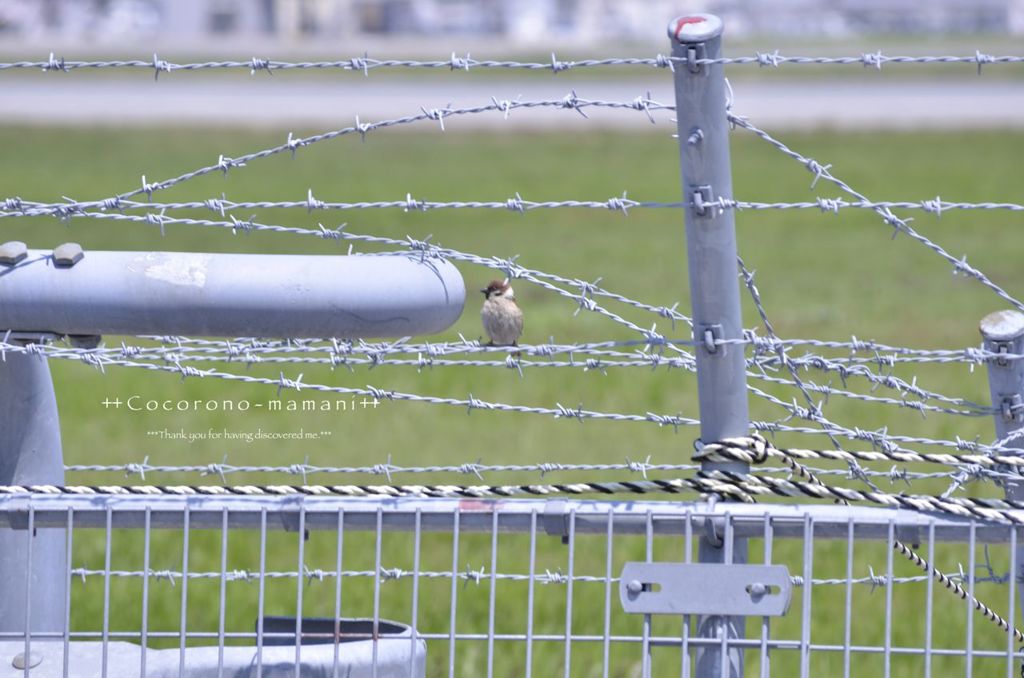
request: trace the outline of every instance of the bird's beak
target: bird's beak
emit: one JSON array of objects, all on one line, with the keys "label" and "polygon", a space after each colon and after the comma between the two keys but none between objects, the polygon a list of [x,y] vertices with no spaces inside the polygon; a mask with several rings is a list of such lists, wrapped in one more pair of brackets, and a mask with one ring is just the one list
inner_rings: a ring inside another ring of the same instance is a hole
[{"label": "bird's beak", "polygon": [[486,296],[488,293],[488,289],[481,289],[480,292],[484,294]]}]

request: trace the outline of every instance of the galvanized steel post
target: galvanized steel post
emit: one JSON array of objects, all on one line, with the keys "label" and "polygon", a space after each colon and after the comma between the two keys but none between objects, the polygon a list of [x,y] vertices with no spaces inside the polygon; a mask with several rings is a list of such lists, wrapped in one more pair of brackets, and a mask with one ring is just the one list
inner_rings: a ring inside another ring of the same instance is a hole
[{"label": "galvanized steel post", "polygon": [[[57,404],[46,358],[41,355],[7,352],[0,361],[0,485],[64,485],[64,472]],[[65,602],[67,563],[65,530],[53,528],[28,529],[27,514],[17,516],[17,529],[0,528],[0,632],[21,634],[28,628],[31,632],[62,633],[65,629]],[[37,640],[32,646],[32,655],[42,655],[42,647],[56,647],[51,638],[47,645]],[[9,665],[13,657],[0,656],[0,666]]]},{"label": "galvanized steel post", "polygon": [[[719,198],[732,198],[725,78],[722,64],[701,63],[721,56],[722,22],[716,15],[694,14],[671,21],[668,31],[673,47],[676,108],[684,200],[686,206],[686,236],[694,336],[703,345],[696,350],[698,391],[702,440],[709,442],[749,433],[744,351],[741,345],[721,344],[720,340],[743,338],[733,211],[716,208],[714,202]],[[718,644],[698,647],[696,654],[696,675],[702,678],[743,675],[743,651],[730,648],[726,654]],[[746,562],[747,540],[735,539],[732,544],[726,543],[724,531],[709,527],[699,544],[699,561],[707,563]],[[697,635],[706,638],[738,638],[744,636],[744,618],[710,616],[699,618]],[[705,468],[719,468],[747,472],[747,464],[701,464]]]},{"label": "galvanized steel post", "polygon": [[[988,374],[991,402],[994,410],[996,437],[1000,440],[1024,428],[1024,359],[997,359],[986,362]],[[990,352],[1017,355],[1024,355],[1024,313],[1009,310],[990,313],[978,325],[984,340],[984,348]],[[1024,500],[1024,480],[1006,479],[1003,484],[1007,499]],[[1024,545],[1017,547],[1015,577],[1019,583],[1024,573]],[[1016,616],[1019,620],[1024,610],[1024,588],[1018,584],[1018,607]],[[1008,442],[1007,447],[1015,449],[1024,455],[1024,437]],[[1018,537],[1017,543],[1021,545],[1024,539]]]}]

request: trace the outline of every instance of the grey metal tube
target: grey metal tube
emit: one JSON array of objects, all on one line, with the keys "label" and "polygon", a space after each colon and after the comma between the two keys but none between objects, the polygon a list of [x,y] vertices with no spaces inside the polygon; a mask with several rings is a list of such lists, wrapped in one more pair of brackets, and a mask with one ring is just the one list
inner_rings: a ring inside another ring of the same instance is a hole
[{"label": "grey metal tube", "polygon": [[[1001,440],[1024,427],[1024,360],[996,360],[986,362],[989,382],[991,402],[997,412],[994,416],[997,438]],[[979,328],[984,340],[984,348],[995,353],[1024,354],[1024,314],[1011,310],[990,313],[980,323]],[[1013,575],[1018,583],[1018,606],[1016,614],[1018,620],[1024,612],[1024,587],[1021,583],[1024,572],[1024,545],[1019,535],[1016,552],[1016,571]],[[1008,479],[1004,485],[1006,498],[1024,501],[1024,484],[1020,480]],[[1007,445],[1024,452],[1024,438],[1018,438]]]},{"label": "grey metal tube", "polygon": [[465,299],[465,287],[459,271],[449,262],[412,254],[337,256],[86,251],[82,259],[70,267],[57,267],[50,251],[30,250],[27,258],[16,265],[0,267],[0,330],[82,335],[133,334],[270,337],[391,337],[436,333],[449,327],[460,317]]},{"label": "grey metal tube", "polygon": [[[675,64],[674,75],[683,190],[686,213],[686,236],[690,289],[695,338],[706,343],[696,350],[698,391],[702,440],[709,442],[749,433],[744,354],[742,347],[716,344],[716,339],[742,339],[742,324],[737,271],[737,252],[733,210],[718,210],[707,204],[718,198],[732,198],[725,78],[722,64],[699,64],[698,60],[720,58],[723,24],[717,16],[696,14],[677,18],[668,27],[674,57],[688,62]],[[696,675],[700,678],[743,676],[742,651],[730,650],[725,658],[721,647],[707,646],[696,650]],[[700,541],[698,559],[705,563],[725,562],[740,563],[747,561],[747,544],[745,539],[734,539],[732,544],[726,543],[723,529],[714,534],[710,531]],[[698,618],[697,634],[701,637],[744,637],[744,618],[710,616]],[[746,464],[703,464],[704,469],[719,468],[747,472]]]},{"label": "grey metal tube", "polygon": [[[0,485],[17,485],[42,483],[64,485],[64,474],[59,423],[56,401],[47,361],[41,356],[9,352],[0,363]],[[0,632],[25,633],[26,603],[29,600],[29,628],[33,632],[63,632],[67,566],[65,530],[39,527],[31,535],[24,524],[21,529],[0,528]],[[31,572],[29,575],[29,550],[31,548]],[[0,661],[10,661],[1,656]]]},{"label": "grey metal tube", "polygon": [[[113,529],[144,529],[148,510],[151,528],[181,530],[184,507],[189,509],[191,529],[222,529],[225,509],[229,511],[230,529],[259,530],[264,509],[267,513],[267,529],[297,531],[299,505],[305,512],[304,525],[309,530],[336,531],[338,510],[344,509],[346,530],[376,531],[378,510],[382,510],[383,529],[387,532],[414,532],[418,511],[423,532],[451,532],[453,512],[465,507],[465,499],[424,497],[371,497],[303,496],[299,497],[219,495],[37,495],[31,498],[19,495],[0,495],[0,527],[23,527],[29,501],[35,508],[36,526],[66,526],[68,510],[74,511],[74,526],[80,529],[105,527],[107,509],[111,511]],[[970,539],[972,520],[949,515],[852,505],[710,503],[637,499],[617,505],[613,513],[614,534],[646,534],[649,513],[654,534],[683,536],[688,522],[692,529],[700,531],[706,521],[731,521],[738,536],[762,537],[765,523],[770,518],[776,539],[801,539],[808,514],[814,519],[814,540],[847,540],[850,520],[854,521],[856,539],[888,540],[890,524],[902,542],[925,543],[930,526],[934,526],[937,541],[964,544]],[[577,535],[606,535],[609,508],[606,500],[549,499],[537,521],[540,532],[555,537],[567,536],[572,514]],[[489,533],[493,528],[493,511],[499,514],[500,530],[512,533],[530,533],[536,499],[497,499],[480,501],[488,509],[461,513],[460,530]],[[979,543],[1005,544],[1010,526],[997,522],[974,522],[974,535]]]}]

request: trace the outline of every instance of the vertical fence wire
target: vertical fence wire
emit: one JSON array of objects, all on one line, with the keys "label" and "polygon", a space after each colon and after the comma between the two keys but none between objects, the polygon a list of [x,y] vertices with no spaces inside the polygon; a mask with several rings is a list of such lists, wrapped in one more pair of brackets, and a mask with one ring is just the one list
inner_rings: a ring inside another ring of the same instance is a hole
[{"label": "vertical fence wire", "polygon": [[[1010,628],[1015,628],[1017,607],[1016,602],[1018,578],[1017,529],[1011,529],[1009,547],[1009,570],[1008,585],[1007,620]],[[1007,665],[1006,674],[1007,678],[1013,678],[1015,657],[1014,650],[1014,634],[1007,632]]]},{"label": "vertical fence wire", "polygon": [[567,567],[565,597],[566,610],[565,615],[564,677],[570,678],[571,674],[572,644],[574,589],[574,575],[576,540],[576,510],[570,510],[568,518],[568,540]]},{"label": "vertical fence wire", "polygon": [[[71,601],[72,581],[73,545],[74,511],[70,508],[67,512],[66,529],[65,561],[68,565],[65,580],[64,620],[63,637],[62,674],[63,678],[67,678],[70,673],[71,625],[71,611],[72,605]],[[143,623],[141,634],[141,649],[140,653],[144,662],[145,652],[145,623]],[[146,591],[144,583],[143,598],[143,605],[145,610]],[[148,548],[147,551],[147,559],[144,569],[148,571]],[[141,675],[145,676],[145,668],[143,663]]]},{"label": "vertical fence wire", "polygon": [[32,596],[33,588],[33,545],[35,533],[35,510],[31,503],[28,509],[28,520],[26,534],[26,542],[25,593],[24,628],[23,669],[23,675],[28,678],[32,662],[31,648],[32,644],[31,638],[32,634],[31,625]]},{"label": "vertical fence wire", "polygon": [[534,625],[536,570],[538,513],[536,507],[530,511],[529,543],[528,586],[527,601],[525,667],[526,678],[530,678],[532,674],[534,635]]},{"label": "vertical fence wire", "polygon": [[180,637],[179,656],[179,678],[185,678],[187,629],[188,623],[188,586],[190,530],[190,507],[186,505],[183,512],[182,547],[181,591],[180,598],[181,609],[179,633]]},{"label": "vertical fence wire", "polygon": [[605,534],[605,570],[603,624],[602,651],[602,678],[608,678],[610,670],[610,662],[612,603],[612,590],[614,555],[614,516],[613,512],[609,506],[606,519]]},{"label": "vertical fence wire", "polygon": [[296,596],[295,607],[296,611],[295,632],[295,663],[294,670],[295,678],[301,678],[303,631],[303,611],[305,560],[306,524],[306,513],[304,505],[300,505],[298,512],[297,545],[297,557]]},{"label": "vertical fence wire", "polygon": [[893,616],[894,562],[894,549],[891,545],[895,544],[896,536],[895,523],[891,520],[888,525],[887,542],[890,547],[886,549],[884,635],[883,671],[885,678],[889,678],[891,674]]},{"label": "vertical fence wire", "polygon": [[457,634],[456,630],[458,585],[458,578],[456,574],[459,570],[459,556],[460,522],[461,512],[457,510],[452,513],[452,547],[451,570],[450,600],[449,636],[448,659],[449,668],[448,672],[449,678],[455,678],[456,664],[457,657],[456,652]]},{"label": "vertical fence wire", "polygon": [[[762,617],[760,640],[760,672],[761,678],[769,678],[770,674],[768,643],[770,632],[770,616]],[[763,560],[765,565],[771,565],[773,562],[772,558],[773,554],[773,525],[771,517],[766,515],[764,518],[763,539]]]},{"label": "vertical fence wire", "polygon": [[490,574],[488,608],[487,655],[487,678],[492,678],[494,671],[494,656],[496,597],[498,562],[498,531],[499,511],[494,511],[492,515],[490,554]]},{"label": "vertical fence wire", "polygon": [[977,547],[976,540],[976,523],[972,520],[969,527],[968,554],[967,588],[966,607],[966,614],[965,663],[965,678],[971,678],[973,671],[974,618],[975,582],[976,556]]},{"label": "vertical fence wire", "polygon": [[222,512],[221,521],[221,547],[220,570],[218,628],[218,662],[217,666],[218,678],[223,677],[224,667],[226,608],[227,567],[228,555],[228,520],[229,516],[228,509],[224,508]]},{"label": "vertical fence wire", "polygon": [[258,590],[257,629],[256,666],[257,678],[262,678],[263,672],[263,659],[266,594],[265,596],[266,570],[267,528],[267,510],[264,506],[260,511],[259,536],[259,567]]},{"label": "vertical fence wire", "polygon": [[373,592],[373,611],[371,645],[372,643],[371,678],[377,678],[378,670],[380,634],[381,578],[383,537],[383,513],[382,508],[378,506],[376,511],[374,536],[375,538],[374,557]]},{"label": "vertical fence wire", "polygon": [[[418,642],[419,626],[419,598],[421,543],[422,539],[422,509],[417,506],[414,516],[413,549],[413,570],[410,633],[411,638],[410,647],[409,674],[414,676]],[[338,584],[340,587],[340,557],[339,560],[339,569]],[[336,617],[341,616],[338,610]],[[341,536],[339,531],[339,541]]]},{"label": "vertical fence wire", "polygon": [[110,621],[110,599],[112,540],[112,507],[106,506],[104,534],[105,543],[104,550],[103,601],[102,624],[101,672],[103,676],[108,675]]}]

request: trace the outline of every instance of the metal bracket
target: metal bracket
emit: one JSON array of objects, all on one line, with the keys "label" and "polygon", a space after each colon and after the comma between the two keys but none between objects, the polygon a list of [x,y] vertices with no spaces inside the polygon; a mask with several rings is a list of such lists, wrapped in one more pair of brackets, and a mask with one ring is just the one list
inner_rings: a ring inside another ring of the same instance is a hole
[{"label": "metal bracket", "polygon": [[895,538],[901,542],[909,544],[913,549],[918,549],[923,542],[922,535],[923,529],[918,525],[897,525],[895,529]]},{"label": "metal bracket", "polygon": [[[993,352],[1003,355],[1011,354],[1012,350],[1012,344],[1008,342],[995,342],[992,347]],[[995,359],[995,364],[1001,367],[1008,367],[1009,361],[1005,358],[999,357]]]},{"label": "metal bracket", "polygon": [[631,562],[624,565],[620,580],[620,601],[626,613],[682,615],[687,614],[733,616],[783,616],[788,610],[792,594],[792,585],[787,567],[779,565],[763,565],[692,563],[663,563]]},{"label": "metal bracket", "polygon": [[1000,404],[1002,417],[1007,422],[1013,422],[1020,421],[1024,411],[1024,401],[1020,393],[1011,395],[1003,396]]},{"label": "metal bracket", "polygon": [[15,530],[27,530],[28,526],[28,509],[11,509],[6,512],[8,529]]},{"label": "metal bracket", "polygon": [[702,185],[693,187],[692,204],[697,215],[704,217],[708,217],[713,216],[710,204],[714,201],[712,187],[709,185]]},{"label": "metal bracket", "polygon": [[718,340],[722,339],[724,331],[721,324],[700,325],[701,333],[700,339],[703,341],[703,348],[710,354],[720,354],[724,355],[726,351],[726,347],[717,343]]},{"label": "metal bracket", "polygon": [[687,68],[690,73],[699,74],[706,74],[705,64],[696,63],[698,60],[705,59],[707,54],[705,43],[692,43],[686,45],[686,50]]},{"label": "metal bracket", "polygon": [[539,516],[544,530],[549,535],[559,537],[564,545],[568,543],[568,521],[567,504],[563,499],[546,501],[543,516]]}]

